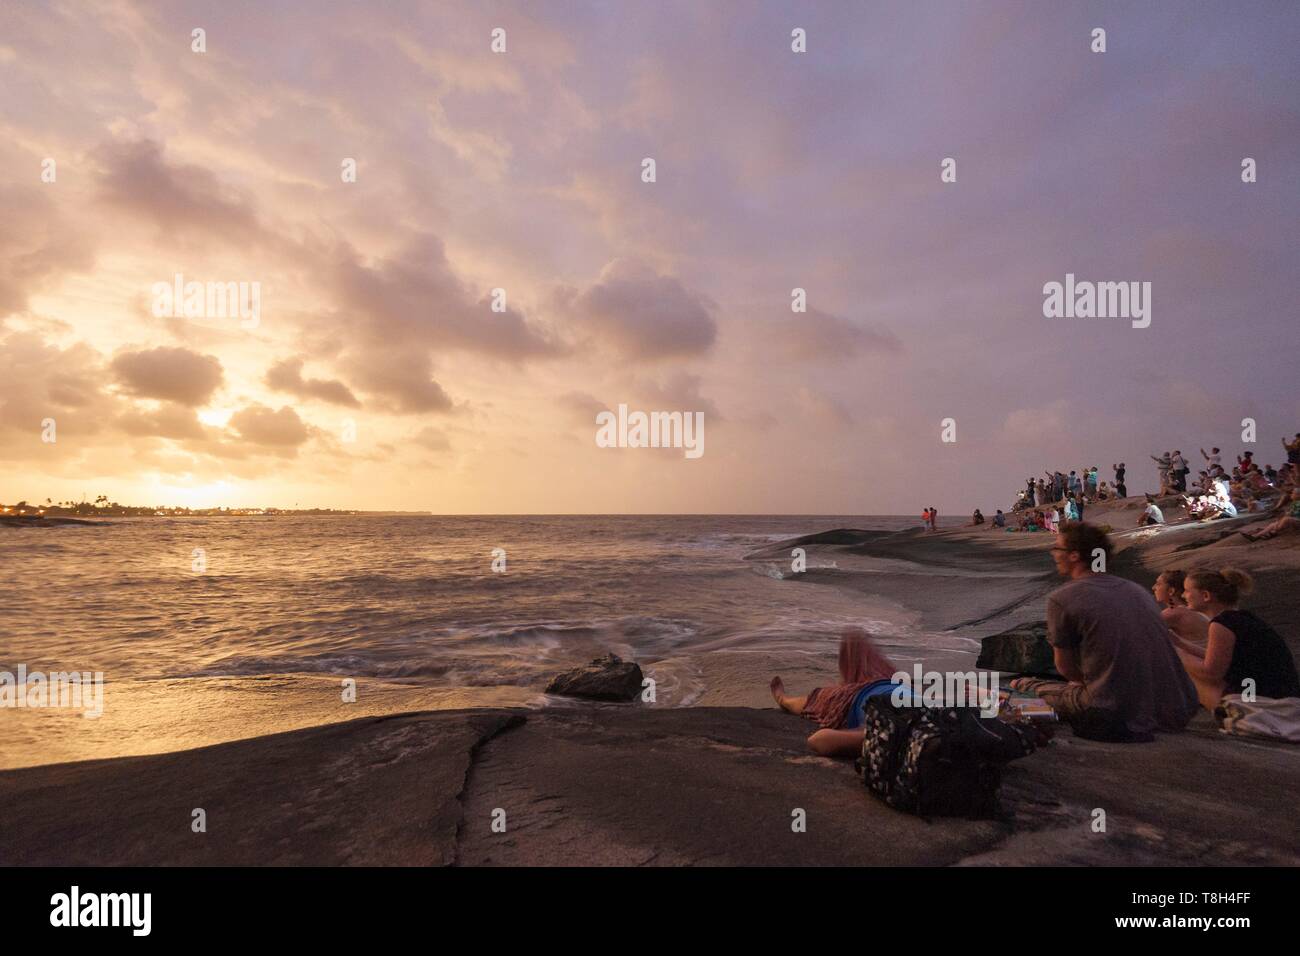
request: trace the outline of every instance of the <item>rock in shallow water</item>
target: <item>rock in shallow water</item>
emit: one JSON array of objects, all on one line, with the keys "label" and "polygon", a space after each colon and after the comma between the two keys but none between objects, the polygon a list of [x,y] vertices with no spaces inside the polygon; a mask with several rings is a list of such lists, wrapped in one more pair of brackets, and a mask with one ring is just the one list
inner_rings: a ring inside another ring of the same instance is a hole
[{"label": "rock in shallow water", "polygon": [[616,701],[630,701],[641,692],[643,676],[639,665],[633,662],[627,662],[612,653],[594,660],[589,664],[563,673],[555,677],[546,688],[546,693],[599,700]]},{"label": "rock in shallow water", "polygon": [[977,667],[1006,673],[1063,679],[1055,667],[1052,647],[1048,641],[1046,622],[1035,622],[984,638],[981,643],[981,652],[976,663]]}]

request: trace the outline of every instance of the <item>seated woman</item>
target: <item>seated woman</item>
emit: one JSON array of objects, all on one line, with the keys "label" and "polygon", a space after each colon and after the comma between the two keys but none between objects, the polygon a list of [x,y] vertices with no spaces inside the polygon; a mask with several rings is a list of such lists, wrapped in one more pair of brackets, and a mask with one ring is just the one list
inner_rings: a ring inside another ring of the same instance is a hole
[{"label": "seated woman", "polygon": [[1171,631],[1171,640],[1197,690],[1199,701],[1212,713],[1225,695],[1242,693],[1246,680],[1251,680],[1257,697],[1276,698],[1300,697],[1300,679],[1291,652],[1279,634],[1254,614],[1237,607],[1240,597],[1250,592],[1254,584],[1248,573],[1232,568],[1224,568],[1218,571],[1198,570],[1187,574],[1184,584],[1184,597],[1189,608],[1210,618],[1206,648],[1201,650]]},{"label": "seated woman", "polygon": [[773,697],[782,710],[817,721],[823,727],[808,738],[809,747],[816,753],[825,756],[852,756],[860,752],[865,734],[865,703],[872,695],[892,693],[897,685],[890,677],[899,670],[876,649],[863,630],[853,629],[842,633],[839,651],[840,684],[816,688],[805,696],[787,695],[780,676],[773,677],[770,686]]},{"label": "seated woman", "polygon": [[1161,616],[1167,626],[1178,636],[1194,645],[1203,653],[1208,634],[1209,620],[1206,616],[1187,607],[1183,597],[1185,574],[1182,570],[1170,569],[1160,574],[1152,588],[1155,598],[1161,609]]}]

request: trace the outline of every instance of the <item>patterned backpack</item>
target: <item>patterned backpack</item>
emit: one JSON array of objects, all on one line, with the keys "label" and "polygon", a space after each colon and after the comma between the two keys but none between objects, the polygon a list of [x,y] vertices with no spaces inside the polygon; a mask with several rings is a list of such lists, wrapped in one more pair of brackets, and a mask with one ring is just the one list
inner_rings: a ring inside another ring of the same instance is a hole
[{"label": "patterned backpack", "polygon": [[977,819],[1000,816],[998,795],[1003,767],[1008,762],[1033,752],[1035,746],[1028,729],[982,715],[978,708],[898,706],[886,694],[867,700],[864,744],[861,758],[856,765],[867,788],[891,807],[927,818],[935,816],[956,816]]}]

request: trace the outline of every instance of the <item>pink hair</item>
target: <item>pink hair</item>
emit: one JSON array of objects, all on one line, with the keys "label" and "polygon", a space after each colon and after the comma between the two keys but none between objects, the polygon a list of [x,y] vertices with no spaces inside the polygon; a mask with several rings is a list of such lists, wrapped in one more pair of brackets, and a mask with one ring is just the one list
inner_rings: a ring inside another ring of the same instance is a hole
[{"label": "pink hair", "polygon": [[839,650],[839,670],[843,684],[856,684],[889,678],[897,671],[897,667],[874,646],[867,631],[861,628],[848,628],[842,632]]}]

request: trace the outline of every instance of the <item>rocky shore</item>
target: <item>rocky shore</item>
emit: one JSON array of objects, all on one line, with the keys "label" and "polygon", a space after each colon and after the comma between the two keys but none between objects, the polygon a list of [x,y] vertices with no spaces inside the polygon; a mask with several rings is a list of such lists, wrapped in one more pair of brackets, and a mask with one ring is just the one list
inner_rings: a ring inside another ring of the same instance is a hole
[{"label": "rocky shore", "polygon": [[[865,792],[850,762],[816,758],[805,747],[811,724],[770,707],[658,707],[637,701],[563,708],[450,710],[371,717],[177,752],[24,768],[0,772],[0,863],[22,865],[388,864],[393,865],[1062,865],[1300,865],[1300,832],[1293,826],[1295,793],[1300,792],[1300,748],[1221,735],[1204,712],[1187,731],[1140,746],[1081,741],[1062,727],[1050,745],[1008,767],[1003,785],[1004,820],[921,820],[889,809]],[[862,576],[842,575],[855,558],[898,561],[904,586],[925,587],[931,625],[984,637],[1018,627],[1031,636],[1050,587],[1049,536],[975,528],[924,535],[841,531],[798,540],[809,553],[834,554],[836,567],[815,574],[859,588]],[[1234,564],[1255,574],[1259,589],[1249,603],[1298,648],[1300,540],[1248,543],[1236,532],[1243,524],[1217,523],[1118,536],[1118,572],[1147,584],[1165,567]],[[990,586],[974,599],[956,583],[972,574],[988,576]],[[1118,529],[1127,513],[1123,505],[1109,509]],[[807,820],[805,833],[790,826],[800,809]]]},{"label": "rocky shore", "polygon": [[[1300,834],[1291,823],[1300,765],[1294,749],[1221,737],[1204,716],[1192,730],[1140,746],[1100,745],[1061,733],[1051,745],[1008,767],[1003,787],[1005,821],[923,820],[891,810],[865,792],[850,762],[817,758],[806,752],[807,723],[774,710],[739,708],[649,709],[632,703],[562,711],[448,711],[370,718],[169,754],[28,768],[0,773],[0,863],[13,865],[793,865],[1300,864]],[[806,833],[791,828],[797,810],[806,814]],[[1097,809],[1105,810],[1106,832],[1094,831]],[[195,810],[202,810],[206,832],[194,832]]]}]

